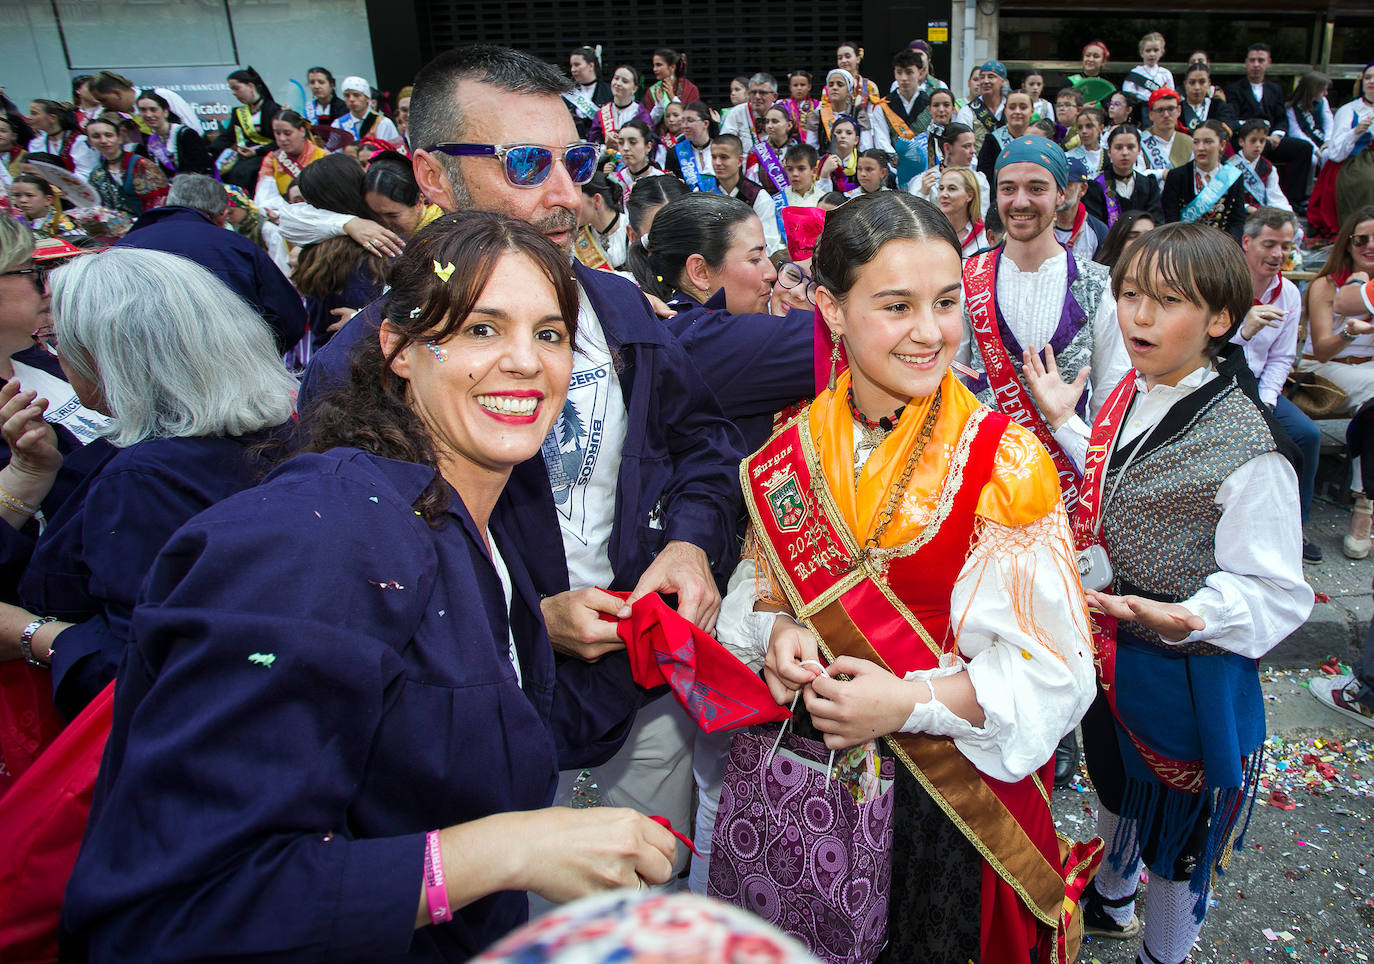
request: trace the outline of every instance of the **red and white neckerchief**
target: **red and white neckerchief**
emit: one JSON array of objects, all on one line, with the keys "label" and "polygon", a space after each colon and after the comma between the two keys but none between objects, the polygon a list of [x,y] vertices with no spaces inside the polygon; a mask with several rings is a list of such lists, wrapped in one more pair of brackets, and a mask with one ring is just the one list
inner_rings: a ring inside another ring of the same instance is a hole
[{"label": "red and white neckerchief", "polygon": [[1070,236],[1065,243],[1067,247],[1072,248],[1076,242],[1082,231],[1087,219],[1087,212],[1085,206],[1080,202],[1078,206]]},{"label": "red and white neckerchief", "polygon": [[1254,305],[1271,305],[1276,302],[1282,291],[1282,284],[1283,280],[1282,271],[1276,276],[1272,287],[1272,291],[1267,298],[1258,298],[1254,299]]}]

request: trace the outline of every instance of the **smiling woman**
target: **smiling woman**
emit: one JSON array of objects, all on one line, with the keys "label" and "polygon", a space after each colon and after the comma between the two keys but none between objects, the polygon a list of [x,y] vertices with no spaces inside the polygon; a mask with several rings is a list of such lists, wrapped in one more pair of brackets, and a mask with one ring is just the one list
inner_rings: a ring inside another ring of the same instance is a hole
[{"label": "smiling woman", "polygon": [[[669,831],[632,810],[551,808],[560,754],[604,737],[564,688],[571,674],[600,672],[591,663],[556,669],[536,594],[512,532],[518,509],[502,495],[513,467],[535,456],[567,399],[579,295],[566,257],[533,227],[492,214],[472,212],[444,217],[414,236],[397,262],[381,334],[358,345],[349,383],[319,400],[305,417],[306,452],[282,466],[246,499],[231,499],[182,530],[155,564],[146,605],[135,615],[139,641],[115,715],[101,793],[68,893],[65,912],[93,960],[117,947],[161,950],[179,959],[244,953],[287,960],[309,944],[330,960],[465,960],[525,919],[528,890],[559,903],[599,890],[667,880],[675,845]],[[122,856],[127,847],[156,847],[159,857],[131,875]],[[295,575],[304,572],[325,589],[303,603]],[[188,930],[178,922],[191,907],[215,908]],[[159,785],[158,803],[149,811],[146,789],[151,778]],[[622,727],[636,702],[629,694],[614,727]]]}]

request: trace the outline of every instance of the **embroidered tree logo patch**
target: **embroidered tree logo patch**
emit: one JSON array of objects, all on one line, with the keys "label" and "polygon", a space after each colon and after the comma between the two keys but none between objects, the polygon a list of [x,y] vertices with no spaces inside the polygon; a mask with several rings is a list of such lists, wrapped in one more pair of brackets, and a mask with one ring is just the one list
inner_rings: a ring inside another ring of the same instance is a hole
[{"label": "embroidered tree logo patch", "polygon": [[764,493],[778,529],[784,532],[799,531],[806,516],[807,511],[795,470],[790,469],[780,469],[764,483]]}]

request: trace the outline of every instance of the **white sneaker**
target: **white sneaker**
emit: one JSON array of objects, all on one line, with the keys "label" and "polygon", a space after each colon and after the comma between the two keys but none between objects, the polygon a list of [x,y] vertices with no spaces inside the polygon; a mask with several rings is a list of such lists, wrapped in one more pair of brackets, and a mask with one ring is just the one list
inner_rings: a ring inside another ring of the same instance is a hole
[{"label": "white sneaker", "polygon": [[1313,696],[1325,706],[1347,717],[1374,728],[1374,712],[1358,701],[1355,697],[1360,688],[1360,683],[1352,674],[1338,676],[1317,676],[1308,679],[1308,687]]}]

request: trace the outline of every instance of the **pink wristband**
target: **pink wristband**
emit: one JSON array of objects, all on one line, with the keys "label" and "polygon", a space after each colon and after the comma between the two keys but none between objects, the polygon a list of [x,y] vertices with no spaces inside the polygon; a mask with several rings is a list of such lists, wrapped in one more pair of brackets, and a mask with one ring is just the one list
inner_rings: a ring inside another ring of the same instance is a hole
[{"label": "pink wristband", "polygon": [[440,924],[452,920],[452,914],[447,893],[439,830],[434,830],[427,833],[424,866],[424,879],[426,898],[432,924]]}]

